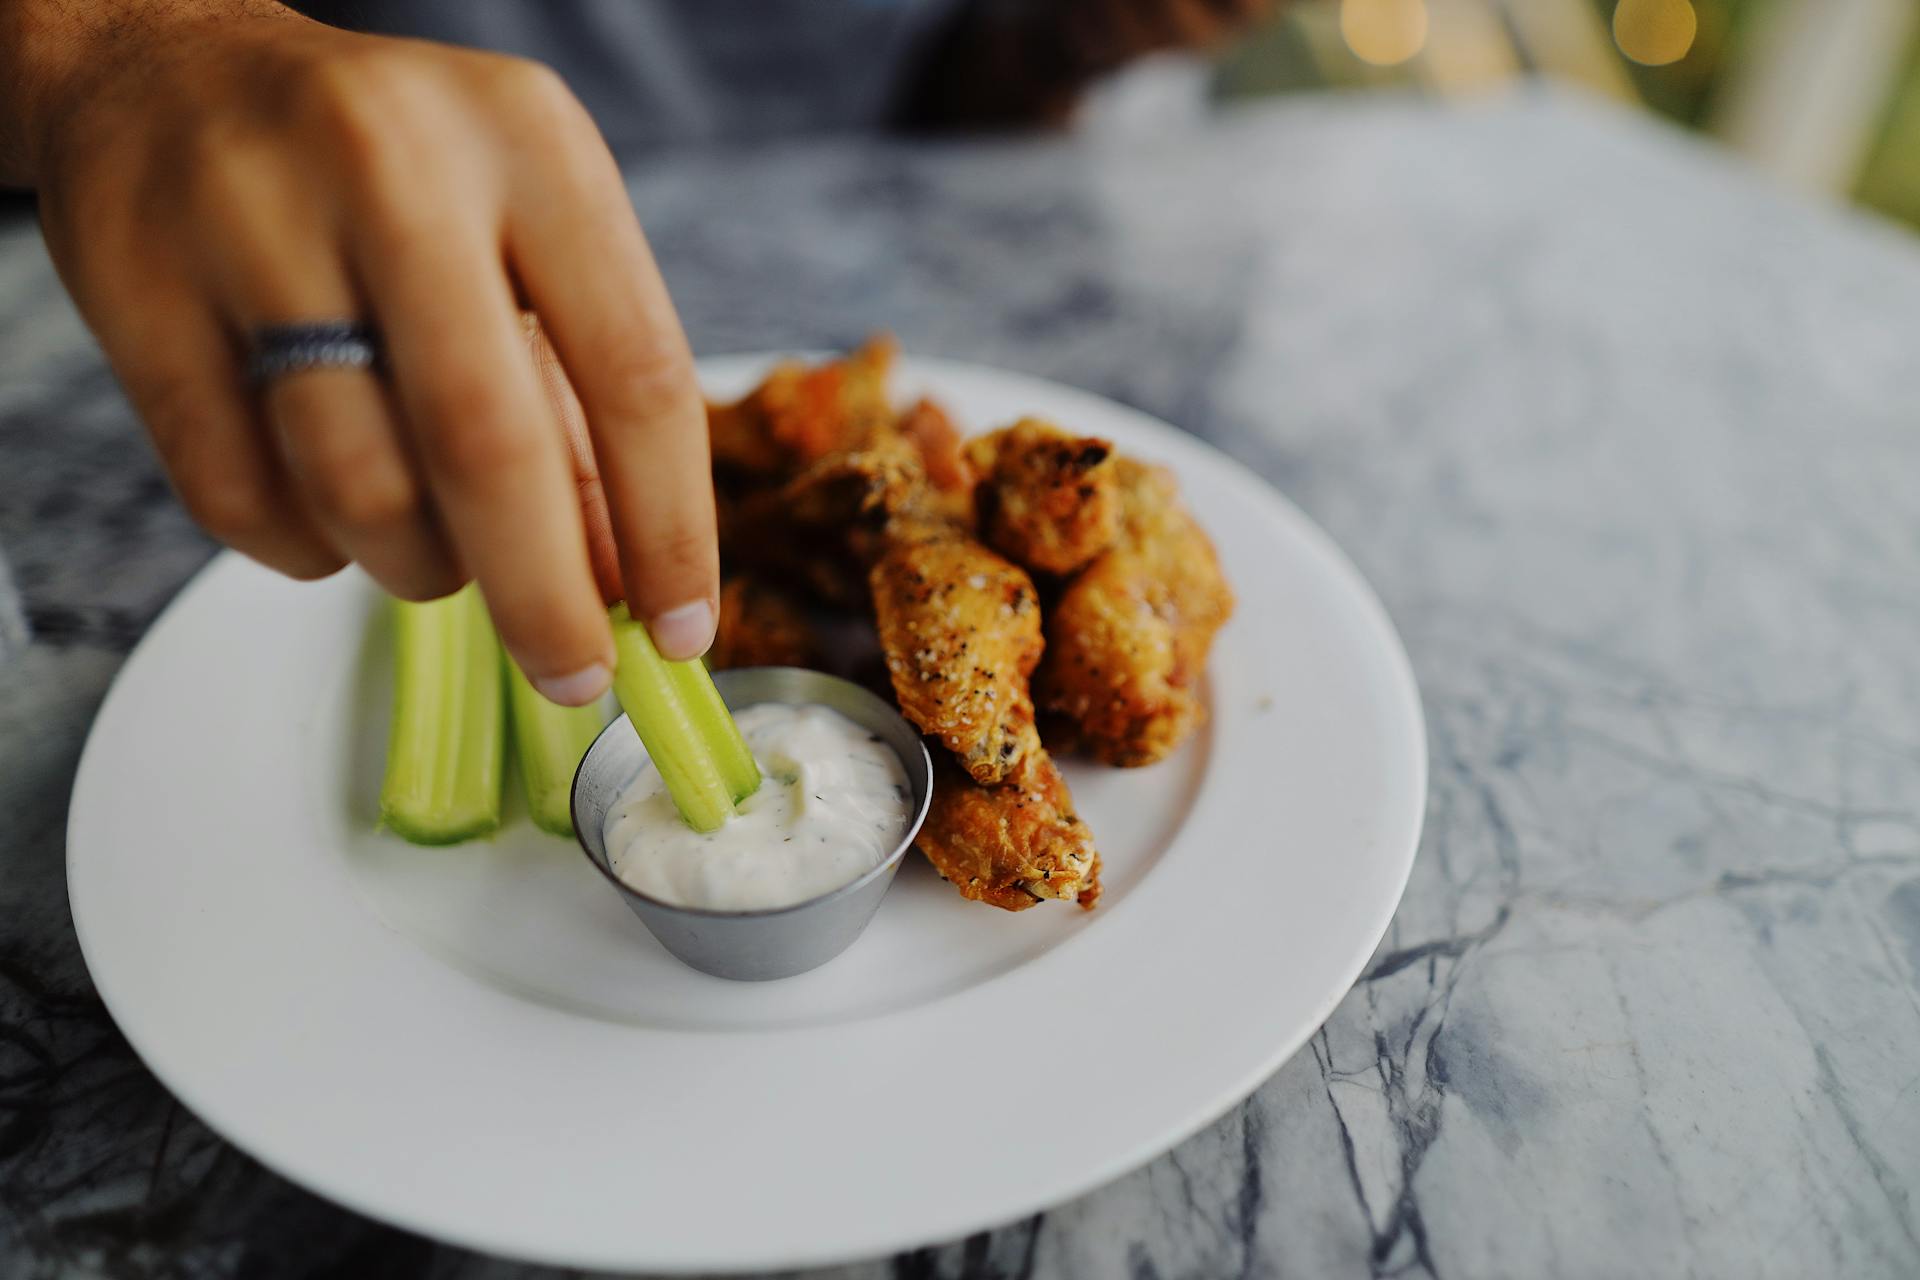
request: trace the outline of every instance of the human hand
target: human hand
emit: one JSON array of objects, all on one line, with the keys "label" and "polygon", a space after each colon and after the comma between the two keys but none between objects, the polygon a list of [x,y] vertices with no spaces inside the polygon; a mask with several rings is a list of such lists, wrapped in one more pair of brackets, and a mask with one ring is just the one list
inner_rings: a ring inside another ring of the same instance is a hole
[{"label": "human hand", "polygon": [[[704,410],[687,345],[614,163],[588,116],[551,71],[515,58],[324,28],[261,0],[101,1],[120,18],[50,43],[17,103],[16,169],[38,191],[45,236],[57,267],[141,416],[188,511],[217,538],[285,574],[313,579],[354,560],[396,596],[424,600],[478,579],[507,649],[550,699],[581,704],[605,691],[615,656],[602,599],[623,593],[669,657],[694,657],[712,639],[718,559]],[[384,371],[313,368],[247,386],[248,335],[280,323],[351,318],[375,324],[384,342]],[[552,347],[543,370],[529,351],[521,310],[536,312]],[[591,446],[565,431],[560,414],[576,391]]]}]

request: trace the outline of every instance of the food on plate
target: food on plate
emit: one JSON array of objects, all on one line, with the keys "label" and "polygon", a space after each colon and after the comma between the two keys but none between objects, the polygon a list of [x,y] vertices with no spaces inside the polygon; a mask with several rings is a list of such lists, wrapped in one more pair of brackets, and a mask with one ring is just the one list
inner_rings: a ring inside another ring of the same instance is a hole
[{"label": "food on plate", "polygon": [[711,448],[716,469],[746,477],[788,476],[822,457],[859,447],[894,418],[885,385],[897,347],[889,338],[872,340],[846,358],[812,366],[796,361],[783,361],[750,394],[735,403],[708,407]]},{"label": "food on plate", "polygon": [[917,842],[937,871],[965,897],[1017,912],[1045,900],[1071,900],[1091,909],[1100,895],[1100,860],[1087,826],[1076,816],[1069,790],[1054,761],[1042,750],[1034,750],[1001,786],[977,786],[949,756],[938,756],[931,805]]},{"label": "food on plate", "polygon": [[714,671],[753,666],[817,667],[823,659],[819,638],[804,609],[786,592],[760,578],[740,575],[728,578],[722,586],[715,639],[705,658]]},{"label": "food on plate", "polygon": [[921,398],[894,421],[891,431],[912,445],[919,457],[929,486],[941,494],[969,494],[974,482],[974,470],[968,461],[961,432],[942,406],[929,398]]},{"label": "food on plate", "polygon": [[499,827],[506,732],[501,649],[477,587],[471,585],[452,595],[426,603],[392,601],[394,690],[388,750],[380,796],[380,821],[385,828],[414,843],[442,846],[489,834]]},{"label": "food on plate", "polygon": [[904,714],[940,746],[939,782],[920,847],[965,896],[1015,910],[1052,897],[1091,906],[1099,894],[1099,857],[1035,724],[1037,699],[1049,740],[1111,764],[1142,765],[1169,755],[1204,718],[1198,687],[1211,641],[1233,603],[1210,543],[1179,502],[1170,475],[1117,452],[1110,443],[1032,417],[968,442],[940,403],[924,398],[895,414],[885,384],[895,347],[881,338],[843,359],[810,367],[784,362],[740,402],[712,408],[716,485],[722,499],[723,561],[754,579],[802,589],[818,609],[872,620],[890,687]]},{"label": "food on plate", "polygon": [[1038,593],[1024,571],[951,525],[929,523],[893,532],[870,577],[875,619],[893,688],[904,715],[956,756],[973,780],[989,785],[1004,780],[1039,743],[1027,678],[1041,657],[1043,643]]},{"label": "food on plate", "polygon": [[1038,574],[1065,575],[1082,567],[1112,544],[1121,523],[1112,444],[1096,437],[1075,436],[1043,420],[1029,418],[968,443],[964,454],[978,481],[975,497],[982,540],[1015,562]]},{"label": "food on plate", "polygon": [[614,693],[646,748],[654,773],[686,824],[695,832],[715,832],[735,816],[737,805],[755,793],[763,781],[757,763],[703,663],[698,660],[668,661],[660,656],[643,624],[631,618],[624,604],[612,610],[616,656]]},{"label": "food on plate", "polygon": [[822,458],[777,486],[724,496],[719,506],[722,561],[730,567],[792,583],[821,602],[845,609],[863,609],[866,601],[866,566],[876,552],[878,532],[923,489],[923,474],[912,446],[903,439],[887,436],[855,450]]},{"label": "food on plate", "polygon": [[542,696],[509,657],[505,661],[511,729],[530,816],[536,826],[553,835],[570,836],[573,831],[571,815],[571,784],[579,762],[605,725],[606,717],[601,705],[560,706]]},{"label": "food on plate", "polygon": [[703,834],[683,822],[656,769],[645,768],[605,815],[605,841],[614,873],[634,889],[668,904],[717,911],[767,910],[794,905],[846,885],[887,860],[905,836],[912,810],[907,776],[898,755],[877,735],[827,707],[763,702],[739,711],[736,724],[765,779],[721,828]]},{"label": "food on plate", "polygon": [[1035,692],[1054,740],[1116,766],[1141,766],[1166,758],[1205,717],[1198,689],[1213,638],[1232,612],[1234,600],[1209,539],[1180,501],[1175,478],[1165,469],[1122,457],[1115,463],[1122,518],[1115,544],[1069,582],[1047,615],[1045,655],[1035,679]]},{"label": "food on plate", "polygon": [[[1124,767],[1149,764],[1169,756],[1205,718],[1200,686],[1212,641],[1234,606],[1216,554],[1166,470],[1119,453],[1111,442],[1029,416],[969,442],[940,403],[923,398],[896,413],[886,385],[896,346],[880,337],[840,360],[781,363],[739,401],[708,405],[724,578],[716,639],[705,664],[663,662],[643,627],[615,607],[616,694],[648,750],[650,765],[605,828],[618,875],[664,902],[728,909],[796,902],[854,878],[890,853],[906,823],[900,761],[878,740],[821,708],[754,708],[735,724],[707,668],[827,665],[870,675],[935,746],[937,782],[919,847],[964,897],[1016,911],[1050,899],[1095,905],[1102,862],[1049,745]],[[405,630],[384,818],[407,837],[451,842],[498,825],[501,680],[475,678],[484,646],[495,672],[504,660],[472,589]],[[551,707],[513,671],[505,682],[534,818],[547,830],[567,830],[568,779],[598,726],[595,714]]]}]

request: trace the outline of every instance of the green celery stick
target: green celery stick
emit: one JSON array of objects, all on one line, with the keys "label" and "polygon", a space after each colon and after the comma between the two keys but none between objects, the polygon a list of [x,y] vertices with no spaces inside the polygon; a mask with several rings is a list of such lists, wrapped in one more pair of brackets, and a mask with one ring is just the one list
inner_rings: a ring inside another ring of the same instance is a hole
[{"label": "green celery stick", "polygon": [[708,748],[728,788],[731,800],[736,805],[758,790],[761,782],[760,771],[743,736],[720,695],[703,660],[665,663],[684,704],[705,734]]},{"label": "green celery stick", "polygon": [[[611,611],[618,658],[613,688],[682,816],[693,829],[704,832],[718,829],[734,813],[737,764],[731,781],[719,758],[730,750],[727,736],[739,734],[699,661],[671,663],[660,657],[643,623],[633,620],[623,604]],[[694,676],[706,684],[706,694],[695,692]]]},{"label": "green celery stick", "polygon": [[505,710],[500,648],[478,589],[471,585],[453,595],[428,603],[393,602],[395,684],[388,753],[381,793],[381,824],[413,843],[442,846],[493,833],[499,827],[505,739]]},{"label": "green celery stick", "polygon": [[530,815],[535,825],[552,834],[569,837],[573,832],[570,803],[572,779],[582,757],[607,722],[602,706],[597,703],[579,707],[563,707],[543,697],[509,657],[505,660],[513,736]]}]

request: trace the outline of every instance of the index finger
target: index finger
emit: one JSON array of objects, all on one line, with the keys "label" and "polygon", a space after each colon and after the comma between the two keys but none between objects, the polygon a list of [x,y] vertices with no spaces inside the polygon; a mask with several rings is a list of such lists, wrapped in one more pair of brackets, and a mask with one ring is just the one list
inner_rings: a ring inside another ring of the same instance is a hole
[{"label": "index finger", "polygon": [[378,224],[367,219],[362,251],[372,259],[361,271],[382,325],[401,401],[439,512],[462,563],[478,581],[504,645],[537,688],[552,701],[580,705],[600,696],[610,684],[614,658],[610,626],[591,571],[581,513],[559,431],[541,390],[496,247],[480,229],[444,228],[435,236],[409,236],[403,245],[382,242]]},{"label": "index finger", "polygon": [[546,163],[561,170],[543,182],[518,184],[508,220],[508,248],[515,275],[535,308],[582,403],[605,494],[629,608],[647,623],[664,657],[689,659],[704,652],[713,638],[718,602],[718,549],[705,408],[684,333],[610,156],[595,138],[548,149]]},{"label": "index finger", "polygon": [[530,314],[522,317],[544,395],[559,425],[577,489],[594,577],[606,604],[618,603],[624,594],[607,501],[581,405],[554,350],[535,317]]}]

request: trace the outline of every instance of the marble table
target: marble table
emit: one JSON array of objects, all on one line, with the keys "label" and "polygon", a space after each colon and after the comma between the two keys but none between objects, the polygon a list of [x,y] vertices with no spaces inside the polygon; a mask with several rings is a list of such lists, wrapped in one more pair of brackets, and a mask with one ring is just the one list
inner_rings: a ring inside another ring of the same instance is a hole
[{"label": "marble table", "polygon": [[[989,1234],[831,1273],[851,1277],[1571,1276],[1910,1276],[1920,1272],[1920,285],[1920,240],[1897,228],[1778,196],[1702,144],[1643,119],[1536,90],[1446,110],[1409,101],[1307,101],[1133,137],[913,150],[840,142],[662,160],[635,170],[632,187],[700,351],[840,344],[885,325],[914,350],[996,363],[1083,385],[1183,425],[1253,465],[1332,533],[1377,586],[1405,638],[1424,692],[1434,762],[1426,839],[1402,908],[1370,969],[1318,1036],[1243,1105],[1169,1154],[1081,1200]],[[182,519],[27,226],[0,231],[0,536],[32,638],[0,663],[0,1275],[219,1276],[536,1275],[367,1222],[289,1186],[212,1136],[140,1067],[90,991],[65,909],[62,826],[76,752],[104,688],[157,609],[213,549]]]}]

